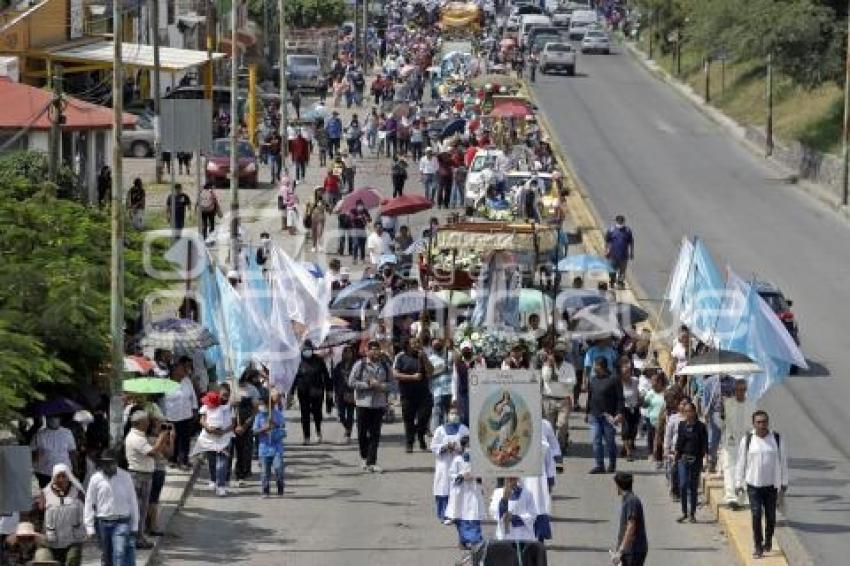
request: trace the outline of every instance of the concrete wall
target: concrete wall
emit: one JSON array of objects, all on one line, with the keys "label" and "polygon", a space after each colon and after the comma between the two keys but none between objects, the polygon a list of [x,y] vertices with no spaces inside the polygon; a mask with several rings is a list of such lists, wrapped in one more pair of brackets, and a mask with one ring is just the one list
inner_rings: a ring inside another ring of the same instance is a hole
[{"label": "concrete wall", "polygon": [[[817,151],[805,146],[799,142],[795,141],[787,145],[774,143],[773,158],[793,171],[800,179],[821,185],[825,196],[836,205],[840,204],[842,196],[841,178],[842,174],[842,160],[837,156]],[[754,144],[764,147],[766,143],[766,135],[763,129],[750,126],[746,128],[746,138]]]}]

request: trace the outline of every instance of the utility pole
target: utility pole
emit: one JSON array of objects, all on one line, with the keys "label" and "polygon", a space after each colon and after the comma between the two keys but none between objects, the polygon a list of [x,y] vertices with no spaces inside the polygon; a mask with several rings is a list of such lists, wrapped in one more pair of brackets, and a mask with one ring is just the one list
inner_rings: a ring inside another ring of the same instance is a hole
[{"label": "utility pole", "polygon": [[844,110],[843,135],[843,156],[842,179],[842,205],[847,206],[850,199],[850,13],[848,13],[848,31],[847,50],[845,60]]},{"label": "utility pole", "polygon": [[230,247],[231,269],[239,271],[238,261],[239,247],[238,241],[239,211],[238,190],[239,182],[238,159],[238,135],[239,122],[237,113],[238,91],[238,64],[237,41],[237,23],[239,2],[232,0],[231,13],[231,77],[230,124],[230,192],[231,200],[230,211],[231,215],[230,224]]},{"label": "utility pole", "polygon": [[56,183],[58,176],[60,153],[61,127],[64,122],[64,117],[62,111],[62,94],[63,90],[62,79],[62,67],[58,64],[53,64],[52,82],[53,96],[51,112],[51,126],[49,134],[49,146],[48,177],[51,182]]},{"label": "utility pole", "polygon": [[710,75],[711,55],[707,55],[704,60],[704,99],[707,104],[711,101],[710,82]]},{"label": "utility pole", "polygon": [[[205,78],[204,87],[205,87],[204,98],[208,100],[212,100],[214,72],[212,57],[212,53],[215,45],[215,35],[216,17],[215,6],[212,0],[207,0],[206,9],[206,35],[207,61],[204,71]],[[213,107],[213,116],[217,110]]]},{"label": "utility pole", "polygon": [[[151,8],[151,19],[153,58],[154,67],[152,80],[155,122],[157,126],[155,133],[154,146],[156,183],[162,183],[162,173],[163,163],[162,159],[161,138],[162,124],[160,123],[161,115],[161,86],[160,81],[161,67],[160,63],[159,18],[159,0],[150,0]],[[171,162],[170,167],[173,168],[175,155],[171,155]]]},{"label": "utility pole", "polygon": [[766,144],[766,156],[772,156],[774,146],[773,133],[773,78],[772,53],[768,53],[767,58],[766,98],[767,104]]},{"label": "utility pole", "polygon": [[123,440],[123,368],[124,346],[124,311],[123,307],[124,291],[124,229],[122,177],[123,176],[121,140],[122,135],[123,85],[122,39],[122,2],[113,2],[113,66],[112,89],[113,116],[112,133],[111,239],[111,286],[110,321],[111,343],[110,447],[116,448],[120,446]]},{"label": "utility pole", "polygon": [[362,40],[363,44],[362,53],[362,65],[364,74],[368,74],[371,69],[367,69],[368,41],[368,8],[369,0],[362,0],[363,6],[363,11],[362,16],[363,26]]},{"label": "utility pole", "polygon": [[286,35],[285,0],[278,0],[279,24],[279,55],[280,109],[281,113],[280,128],[280,135],[282,140],[281,155],[282,165],[286,166],[286,159],[288,155],[288,139],[287,135],[288,117],[288,96],[286,72],[286,63],[287,51],[285,35]]},{"label": "utility pole", "polygon": [[649,14],[649,31],[648,58],[651,60],[653,57],[653,21],[654,15],[651,11]]}]

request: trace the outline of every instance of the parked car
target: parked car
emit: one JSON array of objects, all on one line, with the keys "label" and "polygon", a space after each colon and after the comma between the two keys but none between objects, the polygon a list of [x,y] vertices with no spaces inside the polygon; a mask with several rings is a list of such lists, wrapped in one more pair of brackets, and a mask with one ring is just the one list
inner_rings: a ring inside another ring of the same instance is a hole
[{"label": "parked car", "polygon": [[581,49],[582,53],[597,53],[610,54],[610,41],[608,35],[604,31],[596,30],[587,30],[581,43]]},{"label": "parked car", "polygon": [[287,86],[292,89],[309,90],[317,91],[320,81],[324,80],[320,57],[317,55],[300,53],[287,55]]},{"label": "parked car", "polygon": [[[226,138],[220,138],[213,141],[213,146],[207,160],[206,171],[206,181],[217,187],[229,183],[230,163],[230,140]],[[239,141],[237,145],[238,173],[239,184],[256,188],[258,184],[258,163],[252,146],[247,141]]]},{"label": "parked car", "polygon": [[121,142],[122,152],[125,157],[144,158],[153,156],[154,148],[154,138],[155,138],[152,119],[148,113],[137,116],[137,121],[135,129],[130,129],[122,131]]},{"label": "parked car", "polygon": [[576,53],[572,46],[568,43],[558,42],[559,43],[551,42],[546,44],[541,52],[539,65],[541,73],[546,74],[550,72],[561,70],[571,76],[575,74],[576,64]]},{"label": "parked car", "polygon": [[565,7],[566,6],[562,6],[555,9],[552,13],[552,22],[554,26],[563,27],[567,27],[569,26],[572,10]]}]

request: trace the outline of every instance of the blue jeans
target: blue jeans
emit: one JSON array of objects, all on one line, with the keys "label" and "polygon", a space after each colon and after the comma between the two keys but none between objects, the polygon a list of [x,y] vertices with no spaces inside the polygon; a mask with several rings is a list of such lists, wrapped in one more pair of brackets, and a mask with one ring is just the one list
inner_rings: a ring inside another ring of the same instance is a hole
[{"label": "blue jeans", "polygon": [[451,404],[451,394],[447,395],[433,395],[433,404],[431,420],[431,430],[434,431],[439,426],[445,423],[448,415],[448,411]]},{"label": "blue jeans", "polygon": [[464,206],[464,186],[457,184],[453,184],[453,188],[450,201],[450,206],[454,207],[457,206]]},{"label": "blue jeans", "polygon": [[275,475],[278,494],[282,494],[284,485],[284,469],[283,454],[282,452],[272,456],[264,456],[260,457],[261,471],[261,490],[263,495],[268,495],[270,491],[270,483],[272,472]]},{"label": "blue jeans", "polygon": [[437,196],[437,187],[436,176],[433,174],[427,174],[422,176],[422,182],[425,189],[425,195],[428,200],[435,201]]},{"label": "blue jeans", "polygon": [[722,434],[721,425],[721,420],[719,412],[711,412],[705,420],[707,429],[708,445],[708,456],[710,464],[716,464],[718,452]]},{"label": "blue jeans", "polygon": [[215,482],[217,488],[224,488],[229,480],[230,464],[231,460],[228,454],[224,452],[216,452],[210,451],[206,453],[210,477],[210,481]]},{"label": "blue jeans", "polygon": [[96,525],[102,555],[101,562],[102,566],[135,566],[135,542],[127,520],[113,521],[102,520],[98,519]]},{"label": "blue jeans", "polygon": [[[617,449],[615,438],[615,429],[607,419],[605,415],[594,416],[590,415],[589,419],[594,457],[597,468],[604,468],[604,453],[607,451],[609,462],[609,468],[616,468]],[[603,440],[605,446],[603,447]]]},{"label": "blue jeans", "polygon": [[[689,463],[683,458],[677,462],[679,487],[679,493],[683,515],[691,515],[695,514],[697,503],[699,481],[702,465],[701,461],[697,460]],[[687,509],[690,502],[690,511]]]}]

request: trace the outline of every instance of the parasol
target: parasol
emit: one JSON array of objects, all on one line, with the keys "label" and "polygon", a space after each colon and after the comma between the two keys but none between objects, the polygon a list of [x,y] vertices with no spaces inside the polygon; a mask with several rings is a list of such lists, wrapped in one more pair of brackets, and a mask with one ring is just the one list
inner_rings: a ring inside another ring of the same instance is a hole
[{"label": "parasol", "polygon": [[576,312],[586,307],[606,302],[606,297],[596,290],[590,289],[571,289],[565,289],[558,294],[556,300],[556,307],[559,312],[566,312],[571,316]]},{"label": "parasol", "polygon": [[513,101],[497,104],[489,115],[494,118],[524,118],[533,113],[532,109],[527,105],[520,102]]},{"label": "parasol", "polygon": [[761,372],[762,368],[746,355],[741,353],[720,349],[722,350],[713,350],[690,359],[684,368],[675,373],[682,375],[701,375],[724,374],[734,375],[751,374]]},{"label": "parasol", "polygon": [[363,279],[353,283],[340,291],[331,303],[329,308],[336,309],[346,309],[359,308],[366,299],[373,298],[383,286],[382,280],[374,279]]},{"label": "parasol", "polygon": [[129,373],[136,373],[146,375],[158,374],[160,371],[158,366],[155,362],[144,356],[134,355],[124,357],[123,367],[124,367],[123,371]]},{"label": "parasol", "polygon": [[81,405],[65,397],[58,397],[45,401],[32,404],[31,412],[35,415],[42,416],[51,416],[76,413],[82,409]]},{"label": "parasol", "polygon": [[139,394],[168,394],[178,390],[180,387],[180,383],[164,378],[136,378],[123,380],[123,390],[128,393]]},{"label": "parasol", "polygon": [[370,187],[362,187],[348,194],[337,203],[333,210],[334,213],[344,213],[349,214],[356,206],[358,200],[363,202],[364,206],[368,209],[372,209],[378,206],[384,198],[378,189]]},{"label": "parasol", "polygon": [[358,342],[361,338],[362,332],[358,330],[340,329],[332,329],[323,342],[315,347],[318,349],[332,348],[346,344],[352,344]]},{"label": "parasol", "polygon": [[444,139],[453,135],[456,133],[462,133],[466,126],[466,120],[459,118],[448,123],[443,129],[440,135],[440,139]]},{"label": "parasol", "polygon": [[633,325],[646,321],[649,317],[649,313],[637,305],[622,302],[612,303],[606,301],[589,306],[582,309],[575,314],[575,318],[592,317],[597,317],[604,320],[616,320],[617,324],[622,328],[629,328]]},{"label": "parasol", "polygon": [[456,307],[465,307],[474,304],[474,300],[471,298],[470,294],[464,291],[442,290],[435,293],[438,297]]},{"label": "parasol", "polygon": [[142,340],[142,346],[174,351],[175,350],[191,351],[199,349],[205,349],[218,343],[217,339],[204,327],[195,321],[188,319],[178,319],[172,318],[152,323]]},{"label": "parasol", "polygon": [[387,318],[419,313],[425,310],[440,310],[448,308],[448,303],[434,293],[429,293],[422,291],[409,291],[396,295],[389,300],[381,312],[381,317]]},{"label": "parasol", "polygon": [[405,255],[422,254],[427,250],[428,244],[428,238],[418,238],[406,249],[401,252]]},{"label": "parasol", "polygon": [[382,201],[380,211],[382,215],[389,216],[397,216],[413,214],[429,209],[433,207],[433,203],[423,196],[412,194]]},{"label": "parasol", "polygon": [[612,272],[613,268],[608,260],[600,256],[585,254],[570,256],[566,257],[559,261],[557,267],[559,272]]}]

